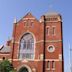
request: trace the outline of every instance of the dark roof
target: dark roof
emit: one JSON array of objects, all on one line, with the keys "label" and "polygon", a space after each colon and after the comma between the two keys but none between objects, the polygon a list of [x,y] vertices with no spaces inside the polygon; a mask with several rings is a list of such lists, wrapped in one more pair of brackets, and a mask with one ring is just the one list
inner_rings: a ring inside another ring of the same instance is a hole
[{"label": "dark roof", "polygon": [[47,16],[56,15],[56,16],[61,14],[57,13],[58,12],[48,12],[43,15]]},{"label": "dark roof", "polygon": [[3,53],[9,53],[11,50],[12,49],[8,46],[6,46],[2,45],[1,47],[0,45],[0,52]]}]

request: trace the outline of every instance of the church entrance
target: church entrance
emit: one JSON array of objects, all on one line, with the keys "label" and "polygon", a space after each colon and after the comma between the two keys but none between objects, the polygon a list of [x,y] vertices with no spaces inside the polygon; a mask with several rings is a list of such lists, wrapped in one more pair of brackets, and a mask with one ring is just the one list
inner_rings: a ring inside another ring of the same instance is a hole
[{"label": "church entrance", "polygon": [[22,67],[19,71],[20,72],[29,72],[27,68],[26,67]]}]

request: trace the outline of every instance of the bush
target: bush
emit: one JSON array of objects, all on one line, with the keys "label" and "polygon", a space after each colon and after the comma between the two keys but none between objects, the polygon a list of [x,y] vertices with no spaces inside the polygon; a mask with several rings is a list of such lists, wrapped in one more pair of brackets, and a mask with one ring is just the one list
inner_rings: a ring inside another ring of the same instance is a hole
[{"label": "bush", "polygon": [[7,60],[2,60],[0,63],[0,72],[15,72],[12,64]]}]

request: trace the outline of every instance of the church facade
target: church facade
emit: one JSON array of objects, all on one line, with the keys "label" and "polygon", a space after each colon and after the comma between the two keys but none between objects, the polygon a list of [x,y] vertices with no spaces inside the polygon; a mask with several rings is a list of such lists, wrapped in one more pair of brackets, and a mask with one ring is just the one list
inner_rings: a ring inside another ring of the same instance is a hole
[{"label": "church facade", "polygon": [[62,19],[60,14],[56,13],[46,13],[46,14],[41,16],[40,20],[37,20],[31,13],[27,13],[22,19],[18,21],[15,18],[13,29],[12,39],[8,40],[6,46],[1,46],[0,49],[0,60],[5,57],[5,59],[9,59],[12,63],[17,72],[64,72],[64,67],[63,50],[63,44],[62,27]]}]

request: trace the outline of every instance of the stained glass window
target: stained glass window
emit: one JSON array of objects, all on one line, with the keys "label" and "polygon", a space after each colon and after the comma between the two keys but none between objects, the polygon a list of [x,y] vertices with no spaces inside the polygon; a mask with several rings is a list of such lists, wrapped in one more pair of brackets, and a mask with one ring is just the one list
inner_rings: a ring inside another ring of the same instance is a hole
[{"label": "stained glass window", "polygon": [[33,36],[29,33],[25,33],[27,34],[24,34],[20,41],[19,56],[19,59],[34,59],[34,40]]}]

